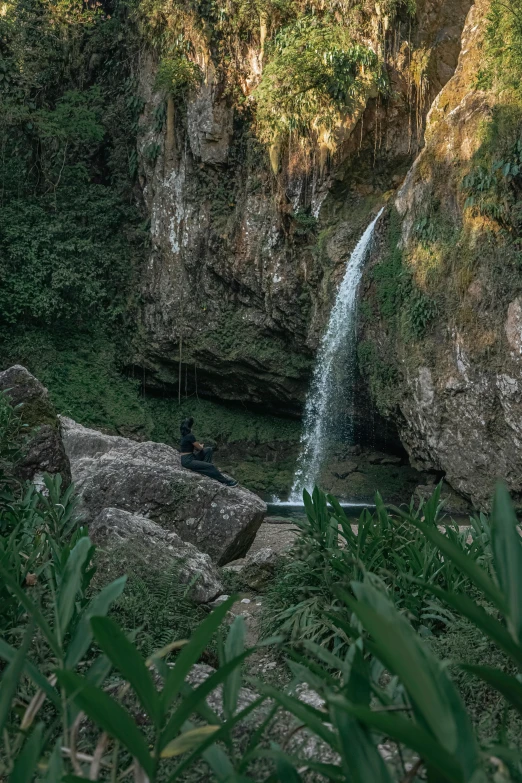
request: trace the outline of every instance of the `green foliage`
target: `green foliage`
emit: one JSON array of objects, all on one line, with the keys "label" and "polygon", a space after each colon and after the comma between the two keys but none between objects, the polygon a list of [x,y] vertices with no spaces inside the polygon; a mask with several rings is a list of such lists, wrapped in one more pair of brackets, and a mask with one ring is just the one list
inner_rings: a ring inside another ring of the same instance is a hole
[{"label": "green foliage", "polygon": [[304,210],[297,210],[292,216],[295,223],[295,234],[298,236],[303,236],[305,237],[315,233],[317,229],[317,219],[315,216]]},{"label": "green foliage", "polygon": [[[350,522],[336,500],[315,490],[312,499],[305,492],[306,520],[296,520],[301,531],[293,553],[281,569],[277,579],[269,589],[264,600],[265,630],[271,633],[286,633],[294,645],[307,639],[341,651],[349,642],[349,637],[331,622],[331,612],[339,607],[338,592],[340,587],[348,588],[352,581],[367,577],[392,597],[395,605],[423,634],[428,635],[446,625],[452,618],[426,590],[427,585],[442,586],[451,591],[469,590],[470,583],[456,567],[445,559],[443,553],[420,533],[411,531],[411,523],[388,513],[378,494],[375,514],[365,511],[359,520],[357,532],[353,532]],[[432,528],[443,527],[445,535],[457,548],[479,562],[487,565],[490,558],[488,525],[484,519],[473,520],[473,529],[460,532],[456,523],[443,517],[439,486],[434,496],[416,509],[410,505],[408,519],[424,518]]]},{"label": "green foliage", "polygon": [[396,366],[392,363],[381,358],[375,345],[367,340],[358,342],[357,350],[358,364],[363,376],[368,379],[372,396],[381,412],[390,412],[393,408],[395,397],[394,391],[398,386],[399,374]]},{"label": "green foliage", "polygon": [[22,448],[21,437],[24,430],[28,426],[23,424],[20,414],[21,406],[13,407],[6,392],[0,392],[0,480],[5,480],[12,472],[14,466],[23,454]]},{"label": "green foliage", "polygon": [[[522,212],[520,206],[520,195],[522,187],[522,139],[518,138],[501,158],[494,152],[490,159],[487,141],[476,157],[476,163],[468,174],[463,178],[462,188],[467,195],[464,207],[469,209],[475,214],[483,215],[496,221],[508,229],[519,233],[522,226]],[[492,129],[487,133],[491,137]],[[495,145],[498,150],[498,138]]]},{"label": "green foliage", "polygon": [[[376,287],[376,297],[381,315],[389,325],[395,327],[404,326],[414,339],[422,339],[431,323],[435,320],[438,312],[436,301],[416,284],[411,271],[404,262],[400,241],[401,237],[401,221],[395,209],[391,211],[388,233],[388,250],[381,262],[373,268],[372,274]],[[416,223],[416,233],[426,242],[432,241],[436,231],[429,218],[423,217]]]},{"label": "green foliage", "polygon": [[477,86],[482,89],[488,89],[495,86],[512,91],[516,94],[520,94],[520,72],[522,68],[522,0],[492,0],[489,11],[485,40],[485,54],[483,66],[478,75]]},{"label": "green foliage", "polygon": [[408,301],[407,316],[409,326],[413,335],[417,339],[421,339],[425,334],[429,325],[436,319],[438,312],[437,303],[428,295],[418,289],[414,289]]},{"label": "green foliage", "polygon": [[[143,568],[130,569],[125,590],[114,606],[112,615],[122,628],[136,629],[136,645],[142,655],[149,657],[157,650],[169,644],[173,637],[181,639],[188,638],[206,615],[204,610],[196,606],[187,596],[189,588],[179,581],[179,569],[173,568],[163,572],[156,570],[153,575],[145,573]],[[208,650],[207,654],[212,654],[212,650]]]},{"label": "green foliage", "polygon": [[278,31],[270,45],[268,62],[256,91],[257,107],[256,119],[261,137],[268,141],[289,132],[304,136],[319,128],[332,129],[343,114],[351,114],[355,109],[359,100],[373,89],[384,91],[386,84],[377,56],[371,49],[357,42],[348,28],[337,23],[334,18],[307,15]]},{"label": "green foliage", "polygon": [[388,243],[386,255],[379,264],[374,267],[372,273],[376,286],[376,296],[380,312],[387,323],[392,323],[397,316],[405,297],[408,280],[403,265],[402,251],[400,247],[401,229],[401,221],[397,212],[394,208],[390,214],[390,222],[388,232]]},{"label": "green foliage", "polygon": [[[132,184],[128,173],[129,157],[135,139],[134,110],[129,95],[133,90],[126,53],[115,49],[122,40],[122,23],[128,11],[123,1],[108,15],[98,6],[83,6],[58,0],[46,5],[36,0],[7,0],[0,18],[2,78],[0,82],[0,206],[0,318],[4,323],[73,324],[88,328],[94,324],[118,320],[131,303],[129,295],[143,244],[139,215],[131,199]],[[136,44],[130,29],[124,39],[130,48]]]},{"label": "green foliage", "polygon": [[[93,750],[112,744],[110,767],[113,780],[132,764],[136,780],[146,772],[149,781],[181,779],[182,772],[202,755],[214,771],[236,765],[219,746],[210,749],[218,740],[229,742],[231,729],[264,701],[263,696],[242,710],[238,704],[242,663],[251,652],[244,649],[244,618],[237,618],[231,627],[220,658],[220,670],[196,687],[185,681],[195,663],[211,643],[234,599],[229,599],[197,626],[189,625],[190,639],[172,642],[172,598],[160,588],[156,600],[167,604],[158,620],[169,643],[145,659],[120,626],[105,616],[124,591],[125,576],[93,592],[95,550],[84,529],[76,526],[74,487],[61,491],[61,477],[45,478],[46,492],[39,492],[30,485],[24,495],[3,483],[0,489],[0,658],[7,664],[0,682],[0,729],[4,740],[0,754],[0,774],[14,783],[27,783],[35,778],[50,783],[75,779],[106,780]],[[223,687],[224,717],[220,718],[206,703],[207,696],[218,687]],[[85,715],[92,720],[93,745],[83,754],[86,738],[79,732]],[[173,666],[169,668],[163,659],[178,652]],[[119,679],[106,683],[113,668]],[[177,615],[182,610],[177,592]],[[153,671],[163,684],[159,689]],[[127,611],[133,600],[132,594],[127,601]],[[203,725],[190,723],[196,717]],[[122,603],[115,612],[122,615]],[[148,632],[159,634],[159,627]]]},{"label": "green foliage", "polygon": [[179,99],[184,97],[198,86],[202,78],[202,73],[200,67],[195,63],[189,60],[186,55],[180,53],[176,53],[170,57],[164,57],[159,64],[156,80],[156,87],[164,90],[175,99]]},{"label": "green foliage", "polygon": [[[400,747],[401,760],[409,749],[417,756],[416,774],[425,769],[428,778],[449,783],[483,783],[491,778],[486,773],[491,760],[502,770],[504,780],[519,780],[522,767],[521,749],[505,746],[505,733],[495,745],[488,738],[481,749],[469,714],[448,674],[447,667],[437,659],[373,578],[372,573],[364,573],[346,589],[337,589],[338,607],[330,613],[331,624],[351,642],[348,653],[329,652],[322,646],[305,640],[304,655],[291,654],[290,664],[295,684],[304,682],[322,697],[324,706],[321,712],[307,707],[292,695],[270,687],[260,689],[291,713],[341,757],[339,763],[320,768],[327,780],[353,779],[391,781],[397,779],[380,759],[376,744],[390,738]],[[495,496],[491,526],[480,520],[480,548],[487,557],[485,562],[476,556],[476,548],[466,552],[461,543],[437,526],[438,492],[429,500],[422,516],[396,510],[406,525],[418,530],[446,565],[450,563],[457,581],[440,590],[430,579],[411,579],[413,583],[465,618],[477,632],[488,638],[494,649],[504,654],[501,668],[482,665],[462,665],[468,675],[483,681],[522,718],[522,690],[519,682],[522,659],[519,580],[522,567],[522,543],[507,491],[500,485]],[[329,522],[325,498],[316,491],[313,504],[307,499],[309,522],[321,541],[332,541],[338,536],[336,521]],[[285,757],[288,765],[313,769],[304,759]],[[398,546],[399,558],[406,557],[405,564],[412,555]],[[506,672],[505,657],[511,659]],[[496,581],[489,574],[492,565]]]}]

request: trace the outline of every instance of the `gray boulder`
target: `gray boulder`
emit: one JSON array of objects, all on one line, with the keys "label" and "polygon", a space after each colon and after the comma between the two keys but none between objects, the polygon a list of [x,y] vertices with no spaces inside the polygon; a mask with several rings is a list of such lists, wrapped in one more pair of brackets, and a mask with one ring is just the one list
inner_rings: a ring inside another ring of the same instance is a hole
[{"label": "gray boulder", "polygon": [[116,508],[148,517],[165,529],[177,532],[179,536],[210,556],[214,562],[223,565],[246,554],[266,513],[266,505],[254,494],[242,488],[231,488],[182,468],[178,451],[164,444],[148,442],[138,443],[122,438],[114,439],[83,427],[69,419],[62,419],[65,447],[71,461],[72,475],[82,502],[83,511],[89,524],[106,508]]},{"label": "gray boulder", "polygon": [[150,520],[142,516],[113,508],[105,508],[89,525],[90,538],[99,548],[97,557],[98,573],[106,583],[124,574],[140,575],[146,583],[155,579],[156,574],[167,572],[177,565],[176,575],[183,584],[192,584],[190,595],[195,602],[207,603],[221,593],[223,588],[218,571],[208,555],[201,552],[191,544],[183,541],[175,532],[166,530]]},{"label": "gray boulder", "polygon": [[283,556],[270,547],[264,547],[255,552],[250,554],[243,560],[240,563],[228,566],[226,570],[233,572],[239,575],[242,582],[253,591],[262,592],[273,579],[278,566],[281,562]]},{"label": "gray boulder", "polygon": [[26,438],[20,437],[20,444],[22,455],[14,470],[16,476],[23,480],[39,481],[43,473],[61,474],[64,487],[71,482],[70,464],[61,438],[60,423],[46,388],[27,369],[20,365],[15,365],[0,373],[0,391],[6,392],[8,399],[13,406],[18,406],[21,419],[26,428]]}]

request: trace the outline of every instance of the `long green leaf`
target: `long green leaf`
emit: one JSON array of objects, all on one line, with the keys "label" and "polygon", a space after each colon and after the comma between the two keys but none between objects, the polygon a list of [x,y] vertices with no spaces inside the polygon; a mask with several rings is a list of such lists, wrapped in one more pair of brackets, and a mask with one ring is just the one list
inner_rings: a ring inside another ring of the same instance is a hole
[{"label": "long green leaf", "polygon": [[[224,647],[225,664],[241,654],[245,648],[245,643],[246,629],[244,617],[240,616],[236,616],[230,627]],[[232,717],[237,707],[237,703],[241,684],[241,666],[237,665],[232,671],[226,679],[223,686],[223,709],[226,720]]]},{"label": "long green leaf", "polygon": [[307,728],[318,736],[328,745],[338,752],[339,750],[336,735],[327,726],[324,720],[326,716],[298,699],[286,693],[271,686],[262,684],[260,689],[263,694],[275,700],[289,712],[299,719]]},{"label": "long green leaf", "polygon": [[153,723],[158,726],[161,720],[161,702],[153,681],[142,657],[117,624],[111,619],[107,617],[94,617],[91,621],[91,625],[96,642],[134,690],[141,704]]},{"label": "long green leaf", "polygon": [[464,783],[465,779],[463,772],[456,758],[451,754],[424,729],[410,721],[400,716],[382,712],[373,711],[368,708],[356,706],[345,702],[344,706],[353,716],[373,730],[380,732],[405,745],[414,751],[430,765],[434,767],[449,783]]},{"label": "long green leaf", "polygon": [[427,589],[438,598],[446,603],[469,620],[496,644],[522,668],[522,648],[513,638],[502,624],[482,607],[473,602],[467,595],[446,592],[438,588],[428,587]]},{"label": "long green leaf", "polygon": [[504,484],[499,484],[496,489],[492,512],[492,538],[495,570],[507,604],[507,615],[509,628],[515,640],[520,644],[522,643],[522,544],[518,528],[518,524],[508,491]]},{"label": "long green leaf", "polygon": [[445,556],[455,563],[501,612],[505,612],[506,604],[504,596],[487,574],[485,570],[478,565],[475,560],[450,541],[448,537],[440,532],[436,527],[428,525],[419,520],[412,517],[399,509],[394,509],[397,514],[416,527],[434,544],[438,547]]},{"label": "long green leaf", "polygon": [[37,765],[40,758],[43,747],[43,736],[44,728],[43,724],[38,724],[33,731],[28,739],[25,743],[15,762],[13,769],[9,777],[9,783],[28,783],[33,780],[37,772]]},{"label": "long green leaf", "polygon": [[196,628],[187,645],[183,647],[165,684],[163,691],[163,710],[166,711],[178,693],[181,686],[190,670],[199,659],[202,653],[211,641],[214,634],[221,624],[229,610],[236,600],[236,596],[232,596],[221,604]]},{"label": "long green leaf", "polygon": [[352,783],[392,783],[392,779],[377,748],[371,739],[365,726],[360,723],[345,707],[344,701],[335,698],[329,699],[330,714],[333,722],[339,734],[339,746],[347,778]]},{"label": "long green leaf", "polygon": [[230,736],[232,729],[263,703],[265,697],[260,697],[234,716],[231,720],[222,725],[218,731],[212,734],[197,747],[174,771],[168,779],[167,783],[172,783],[183,779],[181,776],[188,767],[198,758],[202,756],[207,747]]},{"label": "long green leaf", "polygon": [[64,687],[71,700],[108,734],[122,743],[132,756],[136,757],[140,764],[150,777],[153,771],[153,762],[145,739],[128,713],[118,703],[102,690],[87,683],[85,679],[72,672],[62,670],[56,672],[59,683]]},{"label": "long green leaf", "polygon": [[92,599],[83,611],[71,641],[68,645],[65,666],[69,669],[74,669],[88,650],[92,640],[92,634],[90,622],[92,617],[105,616],[113,603],[122,593],[126,583],[127,577],[123,576],[105,587],[96,595]]},{"label": "long green leaf", "polygon": [[81,537],[70,553],[66,563],[57,597],[57,616],[62,639],[66,632],[73,613],[77,593],[81,586],[83,577],[82,570],[91,549],[92,545],[88,537]]},{"label": "long green leaf", "polygon": [[226,679],[244,660],[254,652],[253,648],[245,651],[235,658],[230,661],[204,680],[199,686],[181,700],[179,705],[174,712],[162,733],[159,745],[161,750],[174,738],[181,729],[183,725],[197,709],[198,705]]},{"label": "long green leaf", "polygon": [[476,665],[460,665],[462,669],[473,674],[491,686],[503,695],[506,700],[522,715],[522,684],[514,677],[492,667]]},{"label": "long green leaf", "polygon": [[[46,696],[59,708],[60,706],[60,697],[58,693],[45,676],[26,658],[24,662],[24,670],[38,688],[45,692]],[[0,640],[0,658],[9,663],[16,657],[18,651],[1,639]]]},{"label": "long green leaf", "polygon": [[22,644],[11,662],[4,671],[0,685],[0,736],[1,736],[10,716],[13,700],[17,690],[20,677],[24,669],[25,659],[31,644],[34,626],[31,622],[26,632]]},{"label": "long green leaf", "polygon": [[465,773],[471,774],[479,765],[479,752],[472,726],[468,715],[456,689],[445,670],[429,649],[417,636],[411,626],[384,595],[368,584],[353,583],[352,587],[360,600],[356,601],[346,594],[345,601],[357,615],[378,646],[378,656],[391,672],[399,677],[409,695],[418,718],[449,753],[457,755]]},{"label": "long green leaf", "polygon": [[63,771],[64,766],[61,752],[62,742],[62,738],[60,736],[55,745],[48,762],[44,779],[45,783],[55,783],[58,781],[62,781]]},{"label": "long green leaf", "polygon": [[10,572],[0,563],[0,573],[10,591],[15,595],[30,616],[40,628],[51,648],[58,658],[61,654],[60,646],[49,625],[36,605],[27,595]]}]

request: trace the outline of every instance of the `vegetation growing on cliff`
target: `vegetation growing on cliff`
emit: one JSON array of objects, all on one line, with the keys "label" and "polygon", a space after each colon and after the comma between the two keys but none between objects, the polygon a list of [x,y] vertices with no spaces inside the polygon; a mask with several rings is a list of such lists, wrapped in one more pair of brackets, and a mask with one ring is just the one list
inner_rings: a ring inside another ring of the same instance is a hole
[{"label": "vegetation growing on cliff", "polygon": [[129,167],[133,152],[133,127],[136,117],[133,101],[133,81],[125,51],[120,45],[129,10],[123,2],[109,10],[61,2],[46,5],[36,0],[7,0],[0,16],[0,207],[0,320],[8,324],[33,323],[50,326],[59,319],[62,327],[85,328],[95,323],[120,322],[129,308],[134,273],[144,239],[140,227],[141,218],[134,205]]},{"label": "vegetation growing on cliff", "polygon": [[256,121],[262,138],[270,142],[282,135],[294,133],[300,137],[320,130],[329,131],[347,114],[351,114],[358,106],[359,101],[373,91],[384,90],[386,85],[382,64],[373,50],[357,42],[352,28],[337,23],[334,17],[325,16],[321,20],[310,14],[279,30],[267,50],[268,61],[255,94],[257,102]]}]

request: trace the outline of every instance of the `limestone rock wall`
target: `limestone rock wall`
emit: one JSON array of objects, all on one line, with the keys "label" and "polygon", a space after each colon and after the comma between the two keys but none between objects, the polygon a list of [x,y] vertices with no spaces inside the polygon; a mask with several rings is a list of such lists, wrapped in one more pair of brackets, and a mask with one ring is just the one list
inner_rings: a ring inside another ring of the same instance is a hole
[{"label": "limestone rock wall", "polygon": [[[384,41],[375,41],[386,59],[391,88],[388,100],[369,98],[357,122],[341,128],[329,149],[303,150],[297,142],[270,151],[256,140],[247,94],[243,110],[230,97],[207,52],[200,53],[205,82],[185,107],[166,98],[154,88],[157,65],[152,55],[145,55],[139,69],[141,94],[144,100],[138,156],[142,195],[151,219],[151,254],[142,278],[141,338],[135,356],[148,386],[262,405],[283,413],[300,413],[317,344],[329,312],[335,288],[356,241],[387,193],[401,182],[422,143],[425,116],[432,99],[453,72],[460,47],[460,32],[471,0],[426,0],[418,3],[417,19],[389,32]],[[254,85],[260,69],[260,53],[252,52],[245,62],[244,84]],[[422,78],[416,84],[416,59],[422,59]]]},{"label": "limestone rock wall", "polygon": [[[481,507],[488,506],[497,477],[506,480],[516,500],[522,501],[522,288],[510,237],[494,220],[466,207],[465,175],[481,161],[487,144],[491,144],[493,159],[501,137],[489,139],[487,130],[506,108],[495,91],[477,88],[477,77],[483,62],[484,31],[489,8],[487,0],[477,0],[469,11],[462,37],[462,50],[456,72],[436,98],[427,118],[426,144],[411,169],[380,229],[380,236],[363,285],[367,311],[361,330],[361,362],[382,411],[396,422],[402,440],[417,468],[441,470],[452,486]],[[414,282],[403,299],[392,268],[402,258],[401,272]],[[419,328],[420,304],[426,309],[427,326]],[[398,237],[394,232],[393,224],[399,225]]]}]

